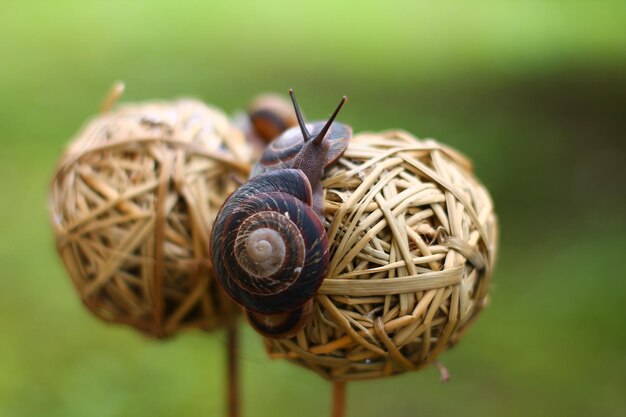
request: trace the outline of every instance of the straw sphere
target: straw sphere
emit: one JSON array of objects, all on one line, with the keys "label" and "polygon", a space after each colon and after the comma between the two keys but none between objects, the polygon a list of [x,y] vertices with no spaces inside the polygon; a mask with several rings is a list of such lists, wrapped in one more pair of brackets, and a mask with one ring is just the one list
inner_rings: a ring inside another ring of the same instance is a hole
[{"label": "straw sphere", "polygon": [[338,163],[326,172],[324,180],[326,226],[330,248],[329,268],[314,304],[313,318],[302,331],[289,339],[265,339],[266,349],[272,358],[284,358],[310,369],[331,380],[347,380],[383,377],[418,369],[430,363],[443,351],[455,343],[485,305],[496,252],[498,229],[491,199],[487,191],[472,174],[471,162],[459,153],[433,140],[420,140],[402,130],[380,133],[363,133],[353,137],[347,150]]},{"label": "straw sphere", "polygon": [[230,321],[239,311],[222,293],[212,275],[208,255],[208,241],[214,217],[228,195],[237,188],[236,177],[245,179],[249,170],[251,152],[241,131],[234,127],[220,110],[191,99],[169,102],[153,102],[121,106],[90,121],[67,148],[59,163],[53,178],[49,202],[58,251],[85,306],[104,321],[127,324],[150,336],[163,337],[185,328],[213,329]]}]

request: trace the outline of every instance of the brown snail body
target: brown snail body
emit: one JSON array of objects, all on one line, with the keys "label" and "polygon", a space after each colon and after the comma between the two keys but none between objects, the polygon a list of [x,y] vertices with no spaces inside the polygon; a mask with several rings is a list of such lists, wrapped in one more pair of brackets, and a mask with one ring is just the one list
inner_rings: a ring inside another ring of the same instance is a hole
[{"label": "brown snail body", "polygon": [[323,222],[323,201],[321,180],[325,167],[336,161],[346,149],[351,132],[349,127],[341,124],[331,125],[345,101],[345,96],[328,121],[305,125],[292,91],[290,91],[300,129],[291,128],[275,140],[276,146],[270,145],[253,171],[252,178],[231,195],[218,214],[211,238],[211,255],[217,279],[230,297],[246,309],[250,323],[263,335],[275,337],[284,337],[293,334],[305,324],[312,310],[311,301],[322,282],[328,266],[328,244]]}]

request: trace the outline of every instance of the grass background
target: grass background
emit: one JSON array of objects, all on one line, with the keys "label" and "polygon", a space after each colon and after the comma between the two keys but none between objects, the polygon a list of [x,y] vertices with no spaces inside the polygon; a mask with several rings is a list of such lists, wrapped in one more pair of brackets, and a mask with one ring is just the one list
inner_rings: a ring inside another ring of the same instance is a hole
[{"label": "grass background", "polygon": [[[423,137],[436,137],[473,157],[478,175],[493,193],[502,228],[501,251],[492,291],[492,303],[458,347],[440,357],[454,378],[442,386],[435,369],[349,385],[348,416],[626,416],[626,326],[625,207],[626,3],[605,1],[495,1],[449,2],[385,1],[248,2],[138,1],[3,1],[0,5],[0,355],[0,416],[211,416],[223,413],[222,367],[225,335],[185,334],[163,343],[152,342],[125,328],[105,325],[85,313],[54,251],[46,207],[47,184],[61,150],[86,119],[97,111],[101,98],[115,79],[127,82],[126,101],[193,95],[233,112],[259,91],[296,89],[307,115],[321,119],[344,93],[351,97],[340,118],[358,131],[401,127]],[[242,357],[245,416],[327,416],[330,404],[330,386],[311,372],[265,358],[258,336],[245,329]]]}]

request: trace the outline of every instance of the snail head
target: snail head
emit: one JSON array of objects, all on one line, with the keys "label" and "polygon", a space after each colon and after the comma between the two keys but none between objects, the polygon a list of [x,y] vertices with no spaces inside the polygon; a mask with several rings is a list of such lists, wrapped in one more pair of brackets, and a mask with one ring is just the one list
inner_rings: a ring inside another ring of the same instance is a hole
[{"label": "snail head", "polygon": [[297,103],[293,89],[289,89],[289,93],[293,104],[297,119],[304,141],[304,145],[295,158],[292,167],[303,171],[312,185],[320,182],[324,170],[326,158],[328,151],[328,144],[324,139],[336,117],[344,104],[347,102],[347,97],[343,96],[341,100],[331,116],[322,128],[314,135],[309,132],[303,119],[298,103]]}]

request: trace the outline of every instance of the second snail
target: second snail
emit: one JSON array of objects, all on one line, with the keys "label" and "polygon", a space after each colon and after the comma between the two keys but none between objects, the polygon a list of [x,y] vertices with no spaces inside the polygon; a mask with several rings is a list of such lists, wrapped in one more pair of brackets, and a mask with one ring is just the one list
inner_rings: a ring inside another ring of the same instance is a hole
[{"label": "second snail", "polygon": [[219,213],[211,237],[212,260],[219,282],[229,296],[244,307],[249,323],[264,336],[270,357],[284,358],[335,381],[383,377],[421,368],[435,361],[439,354],[457,342],[485,305],[497,248],[498,225],[489,193],[474,176],[471,161],[457,151],[431,139],[423,141],[402,130],[352,135],[351,127],[334,121],[345,100],[345,96],[327,122],[305,123],[292,91],[290,93],[299,127],[289,129],[269,144],[253,169],[250,180],[231,195]]}]

